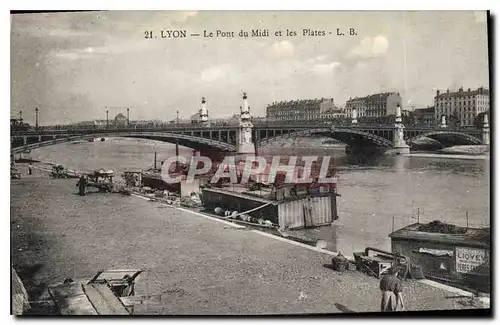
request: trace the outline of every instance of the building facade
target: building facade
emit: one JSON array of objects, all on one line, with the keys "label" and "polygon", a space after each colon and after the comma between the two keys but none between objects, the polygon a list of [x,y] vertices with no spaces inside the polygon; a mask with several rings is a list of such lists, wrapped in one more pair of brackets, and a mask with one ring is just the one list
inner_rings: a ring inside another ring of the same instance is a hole
[{"label": "building facade", "polygon": [[455,119],[462,126],[471,126],[474,124],[474,120],[480,113],[488,111],[490,107],[489,102],[489,89],[481,87],[475,90],[471,90],[469,87],[465,92],[462,87],[458,91],[454,92],[447,91],[442,93],[438,89],[434,98],[435,113],[434,117],[436,121],[440,120],[442,116],[446,116],[446,120],[449,121]]},{"label": "building facade", "polygon": [[346,116],[345,110],[339,107],[334,107],[336,108],[326,110],[326,111],[320,113],[320,114],[319,118],[322,120],[329,120],[341,118],[347,117]]},{"label": "building facade", "polygon": [[413,122],[416,125],[428,126],[432,126],[436,125],[437,122],[435,118],[435,107],[431,106],[433,107],[421,108],[417,108],[412,112]]},{"label": "building facade", "polygon": [[[295,120],[299,121],[310,120],[316,120],[321,119],[322,114],[326,114],[328,112],[337,111],[339,110],[335,105],[333,98],[323,98],[319,99],[312,99],[288,101],[274,102],[266,107],[266,119],[270,121],[284,121]],[[322,115],[326,117],[330,115]]]},{"label": "building facade", "polygon": [[402,99],[399,93],[392,92],[383,93],[373,94],[365,97],[361,97],[351,98],[347,101],[345,109],[347,116],[352,116],[352,110],[356,109],[358,117],[379,117],[391,115],[396,115],[396,108],[398,104],[401,105]]}]

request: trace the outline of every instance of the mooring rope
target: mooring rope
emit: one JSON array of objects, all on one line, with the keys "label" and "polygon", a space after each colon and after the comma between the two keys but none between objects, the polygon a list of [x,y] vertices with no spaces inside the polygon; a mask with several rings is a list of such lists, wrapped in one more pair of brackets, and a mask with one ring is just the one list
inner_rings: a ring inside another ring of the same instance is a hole
[{"label": "mooring rope", "polygon": [[228,219],[235,218],[241,215],[256,211],[265,207],[272,204],[274,204],[276,203],[272,201],[263,205],[246,211],[239,213],[235,215],[232,215],[224,217],[219,217],[222,219]]}]

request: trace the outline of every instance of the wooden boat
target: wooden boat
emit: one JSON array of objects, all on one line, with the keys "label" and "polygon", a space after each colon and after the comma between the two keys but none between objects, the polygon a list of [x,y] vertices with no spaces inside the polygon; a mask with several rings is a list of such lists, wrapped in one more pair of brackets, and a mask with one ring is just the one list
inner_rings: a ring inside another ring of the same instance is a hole
[{"label": "wooden boat", "polygon": [[47,307],[51,307],[52,312],[48,314],[65,315],[129,315],[133,314],[133,308],[134,304],[138,303],[139,297],[134,300],[129,298],[135,295],[134,285],[136,277],[144,271],[142,270],[101,270],[89,281],[85,280],[75,281],[71,279],[67,279],[62,283],[49,286],[46,294],[47,300],[39,302],[50,305],[44,308],[46,315]]},{"label": "wooden boat", "polygon": [[[175,193],[181,193],[181,186],[180,182],[172,183],[166,182],[161,175],[162,169],[157,167],[157,155],[155,151],[154,159],[154,163],[153,167],[142,171],[141,179],[142,181],[142,186],[151,188],[156,190],[167,191]],[[187,175],[189,165],[179,163],[178,167],[177,165],[170,166],[169,173],[172,178],[176,178],[183,175]]]}]

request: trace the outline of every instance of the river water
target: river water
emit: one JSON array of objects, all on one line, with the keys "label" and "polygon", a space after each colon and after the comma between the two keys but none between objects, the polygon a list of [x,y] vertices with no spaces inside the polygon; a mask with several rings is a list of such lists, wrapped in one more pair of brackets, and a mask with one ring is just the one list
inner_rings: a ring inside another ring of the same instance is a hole
[{"label": "river water", "polygon": [[[333,226],[301,231],[301,234],[325,240],[328,244],[328,249],[341,250],[346,256],[370,246],[385,249],[390,249],[389,232],[415,222],[427,222],[438,220],[462,226],[482,227],[490,225],[490,210],[489,159],[454,159],[437,157],[420,157],[382,156],[370,161],[353,161],[347,158],[342,147],[322,149],[298,148],[278,148],[264,150],[268,153],[286,155],[328,155],[332,157],[331,161],[337,167],[338,181],[338,210],[339,218]],[[101,168],[114,170],[118,176],[125,170],[142,169],[153,166],[154,155],[156,151],[158,163],[175,154],[175,145],[160,142],[145,140],[110,138],[103,142],[86,142],[56,145],[38,149],[32,151],[31,157],[43,161],[57,162],[71,169],[90,171]],[[180,147],[180,155],[191,155],[192,149]]]}]

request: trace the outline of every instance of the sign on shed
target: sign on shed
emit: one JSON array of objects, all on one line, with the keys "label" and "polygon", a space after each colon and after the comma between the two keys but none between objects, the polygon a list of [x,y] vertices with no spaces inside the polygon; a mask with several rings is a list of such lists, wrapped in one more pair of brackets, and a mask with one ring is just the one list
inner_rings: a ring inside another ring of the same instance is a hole
[{"label": "sign on shed", "polygon": [[472,248],[460,247],[456,247],[456,271],[460,273],[472,274],[481,275],[487,275],[489,272],[489,252],[484,249]]}]

